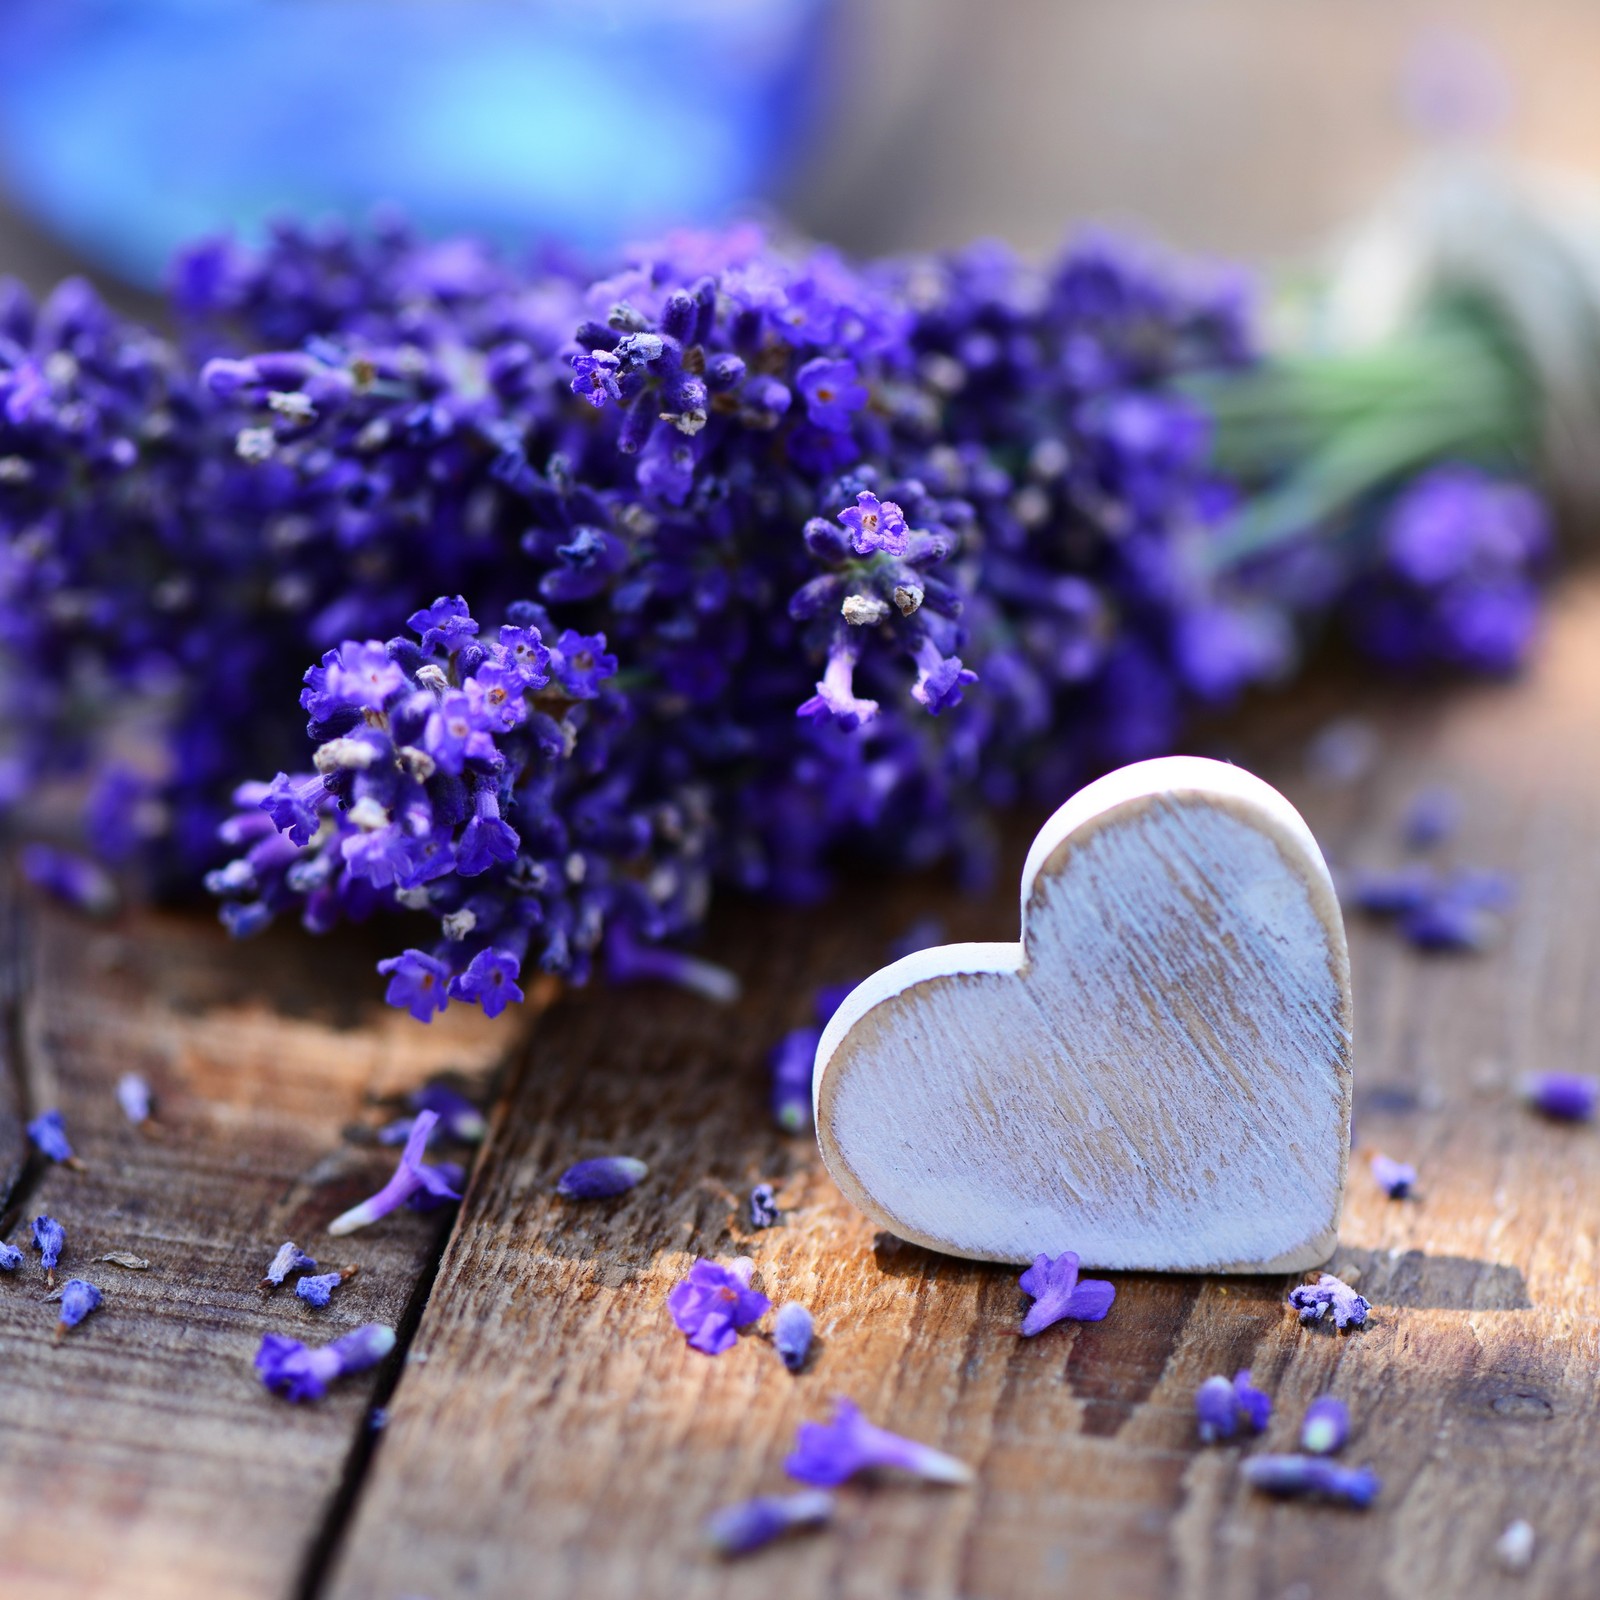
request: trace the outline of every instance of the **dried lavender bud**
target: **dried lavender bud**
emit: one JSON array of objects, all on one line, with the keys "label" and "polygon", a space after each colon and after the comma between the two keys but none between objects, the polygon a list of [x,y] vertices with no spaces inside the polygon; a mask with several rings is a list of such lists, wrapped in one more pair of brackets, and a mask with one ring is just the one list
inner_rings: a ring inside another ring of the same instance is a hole
[{"label": "dried lavender bud", "polygon": [[813,1318],[807,1308],[795,1302],[789,1302],[779,1308],[774,1320],[773,1343],[789,1372],[798,1373],[803,1369],[808,1358],[813,1337]]},{"label": "dried lavender bud", "polygon": [[298,1279],[295,1290],[297,1297],[315,1307],[328,1306],[333,1290],[355,1275],[360,1268],[351,1265],[337,1271],[311,1276],[303,1276]]},{"label": "dried lavender bud", "polygon": [[1264,1431],[1270,1419],[1272,1407],[1270,1397],[1254,1386],[1250,1369],[1241,1369],[1232,1381],[1219,1375],[1206,1379],[1196,1391],[1195,1406],[1200,1438],[1205,1444],[1232,1439],[1243,1428],[1258,1434]]},{"label": "dried lavender bud", "polygon": [[793,1529],[821,1524],[832,1517],[835,1497],[823,1491],[803,1491],[784,1496],[761,1497],[727,1507],[713,1514],[705,1524],[705,1537],[718,1553],[727,1556],[742,1554],[760,1548]]},{"label": "dried lavender bud", "polygon": [[564,1198],[577,1200],[615,1197],[631,1189],[648,1175],[649,1168],[643,1161],[630,1157],[600,1157],[579,1162],[566,1169],[557,1182],[555,1191]]},{"label": "dried lavender bud", "polygon": [[1545,1072],[1525,1076],[1522,1085],[1523,1097],[1530,1106],[1555,1120],[1570,1121],[1590,1121],[1600,1103],[1600,1079],[1584,1074],[1557,1072]]},{"label": "dried lavender bud", "polygon": [[754,1186],[748,1200],[749,1225],[754,1229],[764,1229],[778,1225],[781,1217],[772,1185],[764,1183]]},{"label": "dried lavender bud", "polygon": [[312,1271],[318,1266],[316,1260],[301,1250],[293,1241],[286,1241],[278,1250],[261,1280],[261,1288],[272,1289],[281,1286],[290,1273]]},{"label": "dried lavender bud", "polygon": [[46,1215],[39,1215],[32,1223],[32,1246],[41,1253],[41,1266],[46,1270],[48,1286],[54,1288],[54,1272],[65,1244],[65,1231],[56,1220]]},{"label": "dried lavender bud", "polygon": [[49,1159],[57,1163],[77,1167],[82,1165],[74,1153],[66,1134],[63,1117],[58,1109],[48,1109],[27,1124],[27,1131],[35,1146]]},{"label": "dried lavender bud", "polygon": [[129,1072],[119,1076],[116,1088],[117,1098],[124,1115],[131,1124],[138,1125],[148,1120],[151,1114],[151,1093],[149,1085],[143,1077],[135,1073]]},{"label": "dried lavender bud", "polygon": [[1371,1169],[1375,1182],[1393,1199],[1403,1199],[1411,1196],[1417,1180],[1417,1174],[1414,1166],[1394,1160],[1383,1153],[1374,1153],[1371,1159]]},{"label": "dried lavender bud", "polygon": [[1311,1401],[1302,1424],[1300,1440],[1302,1450],[1313,1455],[1328,1455],[1342,1448],[1349,1435],[1349,1411],[1343,1401],[1331,1395],[1323,1395]]},{"label": "dried lavender bud", "polygon": [[62,1288],[60,1295],[60,1311],[55,1336],[57,1340],[102,1304],[103,1294],[94,1284],[75,1278],[69,1280]]},{"label": "dried lavender bud", "polygon": [[1264,1455],[1246,1458],[1241,1464],[1241,1473],[1250,1485],[1267,1493],[1285,1497],[1311,1497],[1333,1500],[1363,1508],[1370,1505],[1381,1489],[1381,1481],[1370,1467],[1349,1468],[1318,1457],[1299,1455]]},{"label": "dried lavender bud", "polygon": [[1303,1324],[1321,1320],[1326,1313],[1334,1327],[1340,1331],[1365,1325],[1370,1308],[1368,1301],[1335,1276],[1322,1272],[1315,1284],[1303,1284],[1289,1292],[1289,1304],[1296,1309]]},{"label": "dried lavender bud", "polygon": [[24,1262],[24,1252],[18,1247],[9,1243],[0,1243],[0,1271],[10,1272],[18,1270]]}]

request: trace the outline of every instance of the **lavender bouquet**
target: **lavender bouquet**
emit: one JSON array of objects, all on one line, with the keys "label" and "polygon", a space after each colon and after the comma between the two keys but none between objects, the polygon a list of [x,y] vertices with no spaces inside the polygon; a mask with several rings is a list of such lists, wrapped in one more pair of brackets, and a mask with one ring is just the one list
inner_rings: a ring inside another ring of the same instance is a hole
[{"label": "lavender bouquet", "polygon": [[[1191,709],[1288,676],[1317,627],[1341,617],[1381,660],[1506,670],[1527,648],[1546,521],[1532,492],[1472,465],[1428,469],[1462,443],[1452,436],[1314,501],[1292,481],[1347,417],[1262,399],[1293,370],[1260,357],[1243,279],[1090,235],[1041,265],[989,243],[945,256],[860,264],[747,229],[671,236],[596,275],[554,258],[514,269],[471,241],[422,242],[390,224],[363,234],[283,228],[259,251],[214,241],[187,251],[173,272],[174,341],[125,323],[74,282],[36,308],[13,288],[0,306],[0,640],[8,730],[2,788],[21,818],[59,781],[79,796],[90,852],[170,893],[204,877],[238,935],[289,912],[317,932],[382,911],[400,913],[388,998],[426,1020],[453,999],[500,1011],[533,971],[722,981],[676,946],[700,928],[715,884],[807,900],[852,858],[903,868],[952,858],[970,878],[986,872],[995,810],[1034,796],[1051,802],[1098,768],[1171,749]],[[86,900],[97,869],[57,854],[37,870]],[[1266,436],[1263,409],[1302,428]]]}]

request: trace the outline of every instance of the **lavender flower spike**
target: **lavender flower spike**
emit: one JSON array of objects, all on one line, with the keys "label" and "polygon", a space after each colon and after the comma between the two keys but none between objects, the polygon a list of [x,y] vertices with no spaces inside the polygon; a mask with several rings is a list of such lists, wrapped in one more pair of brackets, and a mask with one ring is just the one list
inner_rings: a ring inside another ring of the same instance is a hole
[{"label": "lavender flower spike", "polygon": [[261,1280],[261,1289],[268,1290],[280,1287],[291,1272],[312,1271],[318,1266],[316,1260],[304,1252],[292,1241],[286,1241],[279,1249]]},{"label": "lavender flower spike", "polygon": [[824,1487],[834,1487],[865,1469],[896,1468],[934,1482],[961,1484],[972,1481],[972,1469],[951,1456],[868,1423],[854,1403],[843,1397],[837,1399],[831,1423],[801,1423],[793,1452],[784,1465],[792,1478]]},{"label": "lavender flower spike", "polygon": [[329,1302],[333,1290],[358,1272],[358,1266],[352,1265],[339,1270],[316,1276],[302,1276],[297,1282],[295,1290],[297,1297],[316,1307],[325,1307]]},{"label": "lavender flower spike", "polygon": [[1251,1486],[1271,1494],[1288,1497],[1317,1497],[1341,1502],[1363,1508],[1371,1504],[1381,1489],[1381,1481],[1370,1467],[1349,1468],[1318,1457],[1303,1455],[1263,1455],[1247,1459],[1241,1465],[1242,1475]]},{"label": "lavender flower spike", "polygon": [[1328,1312],[1336,1329],[1342,1331],[1365,1324],[1370,1308],[1369,1302],[1337,1277],[1323,1272],[1315,1284],[1303,1284],[1290,1291],[1288,1303],[1297,1310],[1301,1322],[1308,1324],[1318,1321]]},{"label": "lavender flower spike", "polygon": [[1218,1374],[1204,1381],[1196,1391],[1195,1406],[1201,1441],[1208,1443],[1232,1439],[1242,1426],[1257,1434],[1264,1431],[1270,1419],[1272,1407],[1270,1397],[1253,1385],[1251,1369],[1240,1369],[1232,1381]]},{"label": "lavender flower spike", "polygon": [[621,1156],[607,1156],[579,1162],[566,1169],[557,1182],[555,1191],[564,1198],[582,1200],[614,1197],[628,1191],[647,1176],[649,1169],[646,1163],[636,1158]]},{"label": "lavender flower spike", "polygon": [[705,1524],[705,1537],[718,1553],[727,1556],[743,1554],[761,1547],[792,1529],[820,1524],[830,1518],[834,1509],[834,1497],[825,1491],[811,1490],[780,1496],[760,1497],[723,1508],[711,1516]]},{"label": "lavender flower spike", "polygon": [[368,1324],[316,1350],[296,1340],[271,1333],[264,1335],[253,1364],[265,1387],[292,1402],[319,1400],[336,1378],[373,1367],[390,1353],[396,1342],[394,1329],[380,1324]]},{"label": "lavender flower spike", "polygon": [[736,1344],[738,1330],[758,1320],[771,1308],[769,1299],[749,1287],[755,1262],[743,1256],[726,1268],[704,1259],[694,1262],[687,1279],[675,1286],[666,1302],[674,1321],[693,1347],[709,1355],[719,1355]]},{"label": "lavender flower spike", "polygon": [[1528,1104],[1548,1117],[1566,1121],[1588,1121],[1592,1119],[1600,1102],[1600,1079],[1584,1074],[1552,1072],[1529,1074],[1522,1081],[1522,1094]]},{"label": "lavender flower spike", "polygon": [[1411,1196],[1417,1180],[1417,1173],[1414,1166],[1397,1161],[1380,1152],[1373,1155],[1371,1161],[1371,1171],[1375,1180],[1391,1199],[1403,1199]]},{"label": "lavender flower spike", "polygon": [[1322,1395],[1313,1400],[1308,1408],[1301,1427],[1300,1441],[1302,1450],[1312,1455],[1326,1455],[1341,1449],[1349,1435],[1349,1412],[1344,1402],[1333,1395]]},{"label": "lavender flower spike", "polygon": [[54,1162],[81,1169],[83,1164],[76,1156],[67,1137],[61,1112],[53,1108],[44,1111],[26,1125],[28,1134],[41,1153]]},{"label": "lavender flower spike", "polygon": [[60,1299],[60,1316],[54,1335],[58,1343],[67,1330],[75,1326],[101,1305],[103,1298],[102,1292],[94,1284],[75,1278],[68,1281],[63,1287]]},{"label": "lavender flower spike", "polygon": [[0,1271],[10,1272],[18,1270],[23,1263],[24,1257],[22,1250],[16,1246],[8,1243],[0,1243]]},{"label": "lavender flower spike", "polygon": [[1078,1274],[1080,1258],[1076,1252],[1068,1251],[1054,1258],[1041,1254],[1019,1278],[1019,1286],[1036,1301],[1026,1314],[1021,1330],[1023,1337],[1032,1337],[1060,1320],[1099,1321],[1106,1316],[1115,1297],[1115,1287],[1107,1280],[1080,1280]]},{"label": "lavender flower spike", "polygon": [[438,1170],[425,1164],[422,1159],[429,1139],[439,1119],[436,1112],[426,1110],[419,1113],[394,1174],[378,1193],[334,1219],[325,1230],[331,1236],[342,1236],[377,1221],[402,1205],[421,1190],[444,1199],[459,1199],[460,1195]]},{"label": "lavender flower spike", "polygon": [[47,1286],[54,1288],[54,1271],[65,1243],[64,1229],[57,1221],[45,1214],[35,1218],[32,1225],[33,1247],[41,1252],[41,1264],[47,1273]]},{"label": "lavender flower spike", "polygon": [[773,1344],[790,1373],[798,1373],[805,1367],[813,1337],[813,1317],[806,1307],[796,1302],[789,1302],[779,1308],[774,1321]]},{"label": "lavender flower spike", "polygon": [[139,1074],[128,1072],[119,1077],[116,1088],[117,1099],[124,1115],[131,1124],[138,1125],[148,1120],[151,1114],[152,1097],[149,1083]]}]

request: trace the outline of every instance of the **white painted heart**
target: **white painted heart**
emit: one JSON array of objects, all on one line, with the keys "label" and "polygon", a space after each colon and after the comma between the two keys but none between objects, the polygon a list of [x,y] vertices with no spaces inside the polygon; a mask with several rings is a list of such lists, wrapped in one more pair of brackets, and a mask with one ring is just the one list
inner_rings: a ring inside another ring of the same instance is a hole
[{"label": "white painted heart", "polygon": [[842,1191],[871,1218],[901,1237],[956,1256],[1015,1262],[1075,1249],[1089,1268],[1227,1272],[1299,1270],[1327,1260],[1335,1243],[1347,1165],[1351,1102],[1349,965],[1337,897],[1315,840],[1294,807],[1262,780],[1224,763],[1177,756],[1127,767],[1085,788],[1056,813],[1033,841],[1022,879],[1022,942],[950,945],[918,952],[884,968],[851,992],[822,1034],[813,1090],[822,1156]]}]

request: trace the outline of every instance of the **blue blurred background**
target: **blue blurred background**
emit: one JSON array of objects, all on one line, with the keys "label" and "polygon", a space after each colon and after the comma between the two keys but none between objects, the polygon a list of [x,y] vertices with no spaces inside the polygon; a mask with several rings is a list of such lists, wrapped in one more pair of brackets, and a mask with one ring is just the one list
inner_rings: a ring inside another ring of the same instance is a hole
[{"label": "blue blurred background", "polygon": [[806,230],[859,251],[941,246],[993,232],[1031,249],[1051,244],[1074,217],[1134,223],[1185,247],[1274,260],[1298,255],[1366,206],[1416,152],[1434,103],[1467,100],[1506,147],[1531,160],[1600,169],[1600,108],[1590,63],[1600,58],[1600,9],[1589,0],[961,0],[3,0],[0,22],[0,266],[39,283],[81,263],[150,288],[177,241],[227,228],[248,235],[271,215],[362,217],[378,202],[395,202],[432,233],[466,228],[525,246],[543,237],[589,248],[754,208],[781,211]]},{"label": "blue blurred background", "polygon": [[741,202],[779,190],[819,108],[830,0],[240,0],[7,0],[0,36],[0,147],[13,200],[70,247],[136,282],[155,284],[178,243],[228,227],[250,234],[274,216],[359,215],[377,202],[394,203],[427,232],[473,230],[512,244],[537,234],[586,248],[638,236],[684,221],[716,219]]}]

